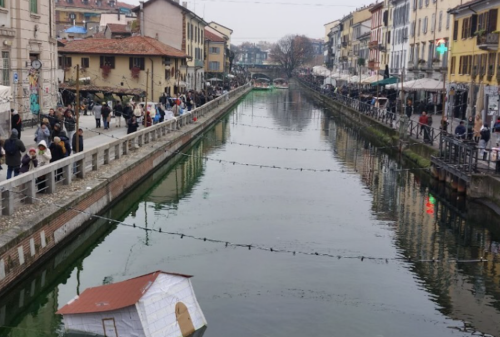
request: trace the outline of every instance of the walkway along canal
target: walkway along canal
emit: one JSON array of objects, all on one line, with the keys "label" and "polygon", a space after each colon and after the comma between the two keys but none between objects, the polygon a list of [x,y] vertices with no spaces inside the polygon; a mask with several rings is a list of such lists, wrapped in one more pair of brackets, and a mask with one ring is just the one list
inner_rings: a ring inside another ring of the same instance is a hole
[{"label": "walkway along canal", "polygon": [[429,168],[435,178],[461,193],[485,203],[493,208],[500,216],[500,179],[498,175],[496,159],[491,149],[486,149],[486,158],[479,158],[476,144],[464,142],[453,137],[453,121],[447,133],[441,131],[439,127],[441,116],[435,116],[433,120],[434,124],[428,128],[428,140],[421,133],[421,127],[418,121],[418,115],[412,115],[410,119],[403,115],[388,111],[384,108],[377,108],[353,98],[334,93],[330,90],[321,89],[319,84],[307,81],[305,77],[297,79],[299,83],[315,98],[356,122],[387,145],[397,145],[401,153],[422,168]]},{"label": "walkway along canal", "polygon": [[500,234],[498,224],[488,216],[488,210],[470,203],[416,171],[408,170],[390,155],[360,135],[357,128],[347,125],[314,104],[299,89],[285,91],[252,92],[225,118],[199,137],[198,141],[179,155],[179,162],[174,167],[162,166],[133,191],[110,208],[54,256],[47,260],[0,300],[0,336],[52,336],[62,328],[56,310],[87,287],[119,281],[157,269],[194,274],[193,284],[208,322],[207,336],[304,336],[312,334],[355,336],[469,336],[476,330],[493,335],[500,335]]}]

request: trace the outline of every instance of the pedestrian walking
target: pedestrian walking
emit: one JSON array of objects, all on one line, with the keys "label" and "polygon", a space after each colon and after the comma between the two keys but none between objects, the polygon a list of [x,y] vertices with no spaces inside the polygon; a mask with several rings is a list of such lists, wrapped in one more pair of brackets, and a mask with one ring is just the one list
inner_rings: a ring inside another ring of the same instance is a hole
[{"label": "pedestrian walking", "polygon": [[96,121],[96,128],[101,128],[102,106],[97,102],[96,102],[92,110],[92,112]]},{"label": "pedestrian walking", "polygon": [[482,153],[482,159],[485,160],[487,159],[487,153],[486,149],[491,136],[491,132],[488,126],[489,125],[485,123],[482,127],[480,131],[480,138],[478,146],[480,153]]},{"label": "pedestrian walking", "polygon": [[121,127],[121,122],[123,111],[123,107],[120,101],[116,101],[115,106],[113,107],[115,119],[116,125],[116,127]]},{"label": "pedestrian walking", "polygon": [[[72,141],[72,145],[73,151],[74,153],[83,152],[84,150],[83,134],[83,130],[80,128],[73,136]],[[78,138],[78,143],[79,141],[78,147],[78,149],[76,144],[77,136]]]},{"label": "pedestrian walking", "polygon": [[103,123],[104,123],[104,128],[105,130],[109,129],[111,114],[111,110],[107,103],[103,101],[101,111]]},{"label": "pedestrian walking", "polygon": [[424,110],[419,118],[420,134],[421,136],[425,129],[425,127],[427,124],[427,115],[425,111]]},{"label": "pedestrian walking", "polygon": [[472,140],[473,138],[474,130],[474,121],[472,116],[471,115],[468,119],[466,129],[467,127],[467,134],[466,136],[467,140]]},{"label": "pedestrian walking", "polygon": [[20,173],[25,173],[33,170],[38,166],[38,162],[36,150],[35,148],[30,148],[28,152],[23,157],[21,161],[21,164]]},{"label": "pedestrian walking", "polygon": [[21,139],[22,121],[22,120],[17,110],[11,109],[11,129],[16,129],[18,132],[18,138]]},{"label": "pedestrian walking", "polygon": [[51,144],[51,133],[49,128],[45,122],[42,122],[35,132],[34,139],[34,140],[37,145],[40,141],[44,140],[47,144]]},{"label": "pedestrian walking", "polygon": [[476,114],[474,121],[473,136],[474,141],[477,143],[478,143],[481,137],[481,135],[480,133],[484,123],[483,122],[481,116],[481,114]]},{"label": "pedestrian walking", "polygon": [[66,110],[64,118],[64,124],[67,134],[68,138],[71,139],[75,133],[76,127],[76,121],[74,117],[71,113],[71,110]]},{"label": "pedestrian walking", "polygon": [[3,147],[5,152],[5,162],[7,166],[7,180],[20,174],[21,159],[21,154],[26,151],[25,145],[18,137],[19,133],[18,133],[17,129],[12,129],[10,138],[6,140]]},{"label": "pedestrian walking", "polygon": [[467,129],[466,128],[464,125],[464,121],[460,121],[459,125],[456,127],[455,131],[455,135],[458,139],[462,139],[462,140],[466,138]]}]

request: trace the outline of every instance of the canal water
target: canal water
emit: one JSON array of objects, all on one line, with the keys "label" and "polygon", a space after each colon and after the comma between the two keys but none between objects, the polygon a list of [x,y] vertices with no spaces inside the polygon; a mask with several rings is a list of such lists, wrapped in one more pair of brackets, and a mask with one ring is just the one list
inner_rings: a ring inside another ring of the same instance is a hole
[{"label": "canal water", "polygon": [[[0,336],[53,336],[61,332],[61,319],[55,311],[88,287],[119,281],[157,270],[191,274],[198,299],[208,321],[206,336],[419,336],[469,336],[474,331],[500,336],[500,226],[478,205],[467,205],[458,197],[437,186],[421,171],[408,170],[398,158],[360,135],[358,126],[346,124],[293,87],[289,90],[251,93],[220,122],[189,149],[172,169],[162,168],[103,215],[137,227],[131,227],[104,220],[97,221],[0,300]],[[185,237],[167,235],[165,231],[183,233]],[[242,244],[246,247],[225,246],[225,242]],[[223,241],[216,244],[205,238]]]}]

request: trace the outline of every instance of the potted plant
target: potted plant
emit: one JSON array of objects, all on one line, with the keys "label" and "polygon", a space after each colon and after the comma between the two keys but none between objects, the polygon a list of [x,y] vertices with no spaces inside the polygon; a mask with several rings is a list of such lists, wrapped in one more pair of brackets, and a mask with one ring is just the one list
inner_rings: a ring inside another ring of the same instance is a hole
[{"label": "potted plant", "polygon": [[111,66],[108,64],[104,64],[101,68],[103,78],[107,78],[109,75],[111,71]]},{"label": "potted plant", "polygon": [[141,69],[139,67],[135,66],[134,65],[131,69],[131,75],[133,79],[139,79]]},{"label": "potted plant", "polygon": [[478,30],[473,34],[477,36],[477,44],[482,44],[486,43],[486,31],[485,29],[482,29]]},{"label": "potted plant", "polygon": [[419,59],[418,64],[420,68],[425,68],[425,63],[427,62],[423,59]]}]

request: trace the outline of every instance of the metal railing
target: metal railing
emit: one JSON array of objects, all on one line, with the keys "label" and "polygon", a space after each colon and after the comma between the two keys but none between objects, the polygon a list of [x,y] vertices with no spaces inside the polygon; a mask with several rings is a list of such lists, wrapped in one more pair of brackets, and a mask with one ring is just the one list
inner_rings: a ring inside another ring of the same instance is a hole
[{"label": "metal railing", "polygon": [[382,108],[360,101],[360,100],[322,89],[319,85],[298,79],[303,84],[325,96],[337,101],[343,105],[359,112],[376,120],[381,123],[386,125],[401,132],[401,123],[403,123],[404,131],[402,135],[405,136],[409,136],[415,139],[431,145],[440,137],[442,130],[428,125],[423,125],[416,121],[406,117],[406,114],[404,117],[391,111],[384,107]]},{"label": "metal railing", "polygon": [[1,182],[0,186],[1,216],[10,216],[21,206],[34,203],[40,193],[54,193],[64,185],[70,185],[74,179],[83,179],[89,173],[97,170],[103,165],[112,165],[114,161],[131,154],[136,145],[141,146],[159,139],[174,131],[181,129],[185,126],[194,123],[194,118],[198,119],[213,111],[221,105],[242,94],[251,87],[249,83],[227,93],[201,106],[174,119],[162,122],[142,129],[97,147],[78,153],[73,154],[56,162],[45,165],[11,179]]}]

